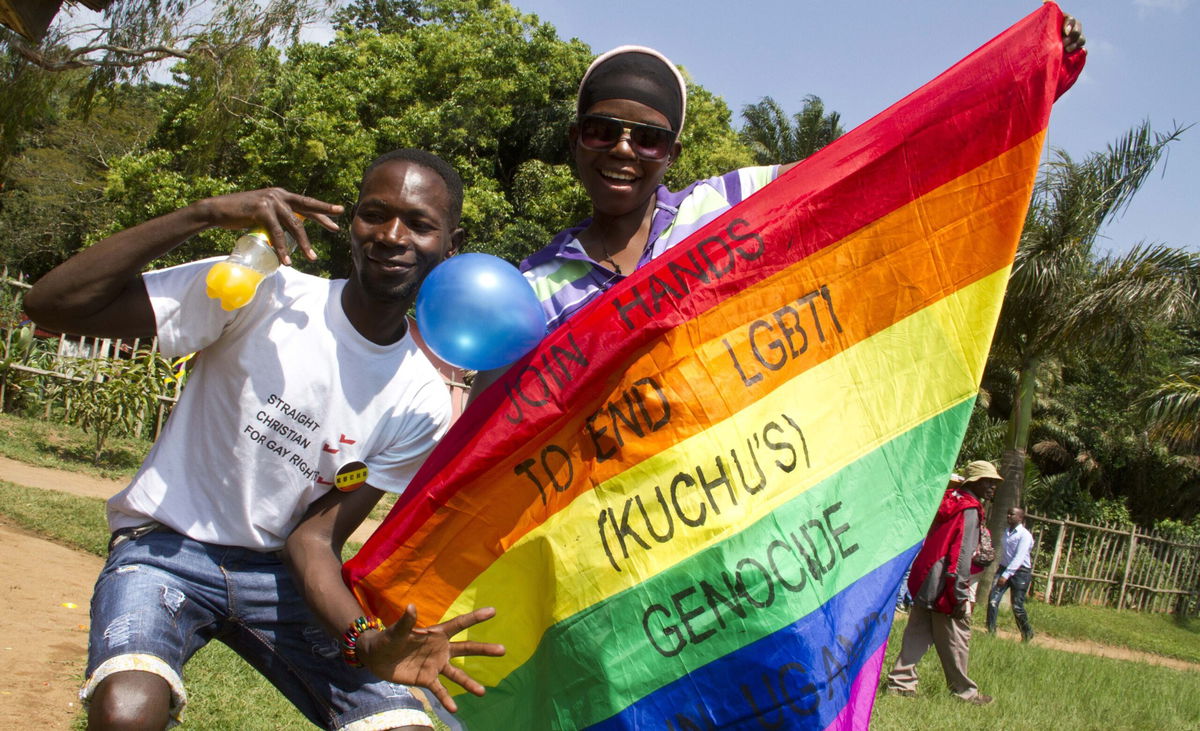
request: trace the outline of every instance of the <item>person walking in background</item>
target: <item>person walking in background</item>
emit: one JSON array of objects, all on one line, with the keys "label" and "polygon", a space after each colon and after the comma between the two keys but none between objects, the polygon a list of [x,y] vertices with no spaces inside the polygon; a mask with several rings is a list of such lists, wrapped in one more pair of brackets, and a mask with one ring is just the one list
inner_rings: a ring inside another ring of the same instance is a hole
[{"label": "person walking in background", "polygon": [[982,502],[990,499],[1002,478],[992,463],[981,460],[967,464],[960,482],[957,474],[952,477],[920,551],[914,561],[909,576],[908,587],[914,599],[903,637],[901,650],[887,679],[887,693],[914,697],[918,680],[916,666],[932,644],[937,650],[950,691],[961,700],[977,705],[991,704],[993,698],[980,692],[977,685],[967,674],[971,628],[970,621],[974,597],[972,562],[979,544],[980,530],[985,521]]},{"label": "person walking in background", "polygon": [[998,607],[1005,591],[1011,588],[1011,600],[1012,610],[1024,641],[1029,642],[1034,635],[1024,604],[1032,578],[1031,569],[1032,565],[1031,552],[1034,538],[1023,524],[1025,513],[1023,509],[1015,507],[1009,510],[1006,517],[1008,527],[1004,535],[1001,564],[998,568],[989,596],[987,614],[987,628],[989,633],[995,634],[996,630]]}]

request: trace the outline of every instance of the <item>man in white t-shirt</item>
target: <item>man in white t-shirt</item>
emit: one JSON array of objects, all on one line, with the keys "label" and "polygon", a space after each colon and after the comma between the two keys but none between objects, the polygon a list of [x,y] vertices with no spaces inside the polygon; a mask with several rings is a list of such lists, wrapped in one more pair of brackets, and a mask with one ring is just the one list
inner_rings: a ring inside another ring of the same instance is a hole
[{"label": "man in white t-shirt", "polygon": [[333,231],[342,207],[277,189],[238,193],[202,201],[116,234],[71,258],[40,280],[26,297],[26,311],[42,326],[59,331],[107,337],[156,337],[167,357],[198,351],[188,385],[166,428],[130,485],[109,501],[110,555],[94,591],[87,677],[81,695],[88,703],[90,728],[163,728],[178,721],[186,701],[181,668],[196,650],[214,638],[225,642],[258,669],[314,723],[325,728],[426,728],[433,725],[418,699],[402,684],[423,685],[454,711],[439,673],[479,694],[484,688],[448,661],[451,656],[503,654],[501,645],[449,640],[461,630],[493,616],[490,607],[420,630],[413,609],[389,629],[363,612],[340,577],[342,544],[382,496],[382,491],[402,492],[449,422],[449,398],[438,374],[412,339],[405,316],[425,275],[461,245],[462,180],[443,160],[420,150],[399,150],[377,158],[364,172],[349,228],[354,273],[346,280],[325,280],[284,267],[263,282],[250,304],[229,313],[206,294],[205,278],[216,259],[141,274],[146,265],[206,228],[265,228],[283,264],[289,264],[285,231],[314,259],[298,213]]}]

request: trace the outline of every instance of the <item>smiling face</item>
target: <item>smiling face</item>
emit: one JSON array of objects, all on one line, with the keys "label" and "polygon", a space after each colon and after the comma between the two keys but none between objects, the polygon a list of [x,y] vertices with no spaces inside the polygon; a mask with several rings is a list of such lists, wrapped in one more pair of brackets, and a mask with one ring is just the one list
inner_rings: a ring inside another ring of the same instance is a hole
[{"label": "smiling face", "polygon": [[350,228],[351,252],[354,267],[349,286],[362,304],[384,305],[406,310],[413,302],[420,284],[432,268],[456,252],[463,234],[451,218],[450,194],[444,181],[436,172],[412,161],[398,159],[380,164],[364,178]]},{"label": "smiling face", "polygon": [[[570,134],[570,142],[580,180],[588,194],[596,215],[613,218],[644,212],[647,206],[652,204],[654,193],[666,172],[672,159],[677,158],[682,147],[678,141],[673,144],[670,158],[656,161],[639,159],[626,137],[609,150],[601,151],[587,149],[578,142],[579,129],[573,125]],[[664,114],[642,103],[625,99],[610,99],[597,102],[587,109],[584,113],[606,116],[633,122],[669,128],[670,123]]]}]

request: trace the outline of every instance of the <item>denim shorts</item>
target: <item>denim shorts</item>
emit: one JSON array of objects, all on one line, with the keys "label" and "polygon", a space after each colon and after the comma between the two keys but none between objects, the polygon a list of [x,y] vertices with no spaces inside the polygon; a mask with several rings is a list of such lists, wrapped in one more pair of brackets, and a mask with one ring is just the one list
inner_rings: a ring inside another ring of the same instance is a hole
[{"label": "denim shorts", "polygon": [[115,541],[92,597],[87,679],[80,695],[86,701],[105,677],[126,670],[144,670],[165,678],[172,690],[171,715],[178,722],[186,701],[181,669],[191,656],[213,638],[224,642],[261,673],[313,723],[322,728],[362,731],[409,725],[433,726],[420,700],[406,687],[382,681],[363,668],[352,668],[341,659],[338,643],[320,626],[308,608],[278,555],[201,543],[164,529]]}]

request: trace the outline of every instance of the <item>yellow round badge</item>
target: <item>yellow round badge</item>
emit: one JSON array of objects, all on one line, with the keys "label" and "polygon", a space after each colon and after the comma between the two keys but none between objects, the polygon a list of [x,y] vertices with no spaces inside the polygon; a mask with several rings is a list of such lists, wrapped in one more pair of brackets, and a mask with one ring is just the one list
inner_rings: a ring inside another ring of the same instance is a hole
[{"label": "yellow round badge", "polygon": [[338,471],[335,478],[335,485],[338,490],[345,492],[353,491],[357,489],[367,482],[368,468],[366,464],[360,461],[354,461],[342,466]]}]

